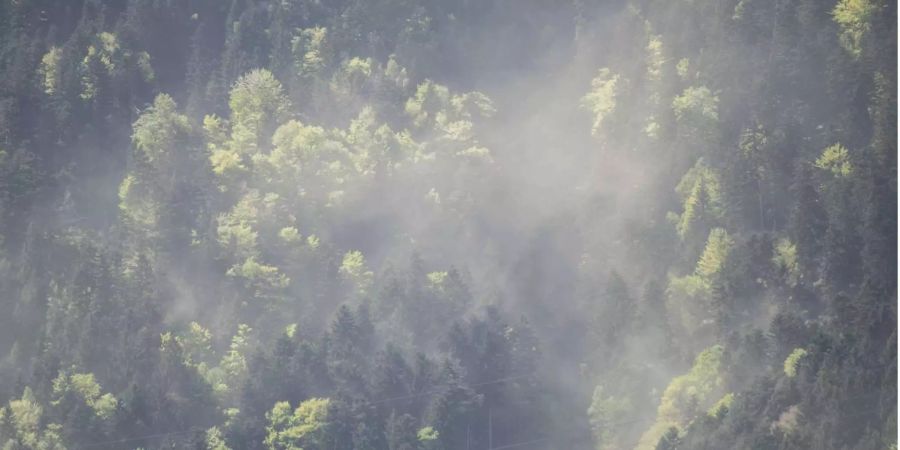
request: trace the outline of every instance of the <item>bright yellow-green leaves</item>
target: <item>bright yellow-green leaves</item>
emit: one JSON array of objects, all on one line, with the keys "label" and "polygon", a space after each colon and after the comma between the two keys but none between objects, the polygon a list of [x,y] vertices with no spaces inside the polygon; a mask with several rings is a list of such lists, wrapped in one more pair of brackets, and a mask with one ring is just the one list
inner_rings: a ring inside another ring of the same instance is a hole
[{"label": "bright yellow-green leaves", "polygon": [[386,79],[390,80],[396,88],[402,89],[406,88],[409,83],[409,76],[405,67],[401,66],[392,55],[389,59],[385,67],[384,72]]},{"label": "bright yellow-green leaves", "polygon": [[377,173],[393,172],[398,163],[413,155],[416,149],[411,143],[408,133],[394,133],[386,124],[378,125],[374,110],[369,107],[364,107],[356,119],[352,120],[350,126],[343,136],[350,149],[349,158],[352,162],[355,170],[360,176],[371,176]]},{"label": "bright yellow-green leaves", "polygon": [[657,82],[662,79],[663,71],[663,67],[665,63],[665,59],[663,51],[663,43],[660,35],[651,35],[646,48],[647,66],[647,76],[649,81],[653,82]]},{"label": "bright yellow-green leaves", "polygon": [[796,376],[798,367],[800,363],[808,354],[807,350],[800,348],[795,348],[784,361],[784,372],[789,378],[793,378]]},{"label": "bright yellow-green leaves", "polygon": [[610,450],[622,448],[623,443],[616,440],[617,433],[616,424],[633,411],[634,407],[628,398],[616,396],[615,393],[607,393],[602,385],[598,385],[594,390],[591,405],[587,411],[596,445],[595,450]]},{"label": "bright yellow-green leaves", "polygon": [[678,125],[680,135],[691,140],[694,145],[711,145],[715,134],[719,116],[718,111],[719,100],[717,95],[704,86],[690,86],[672,101],[672,106]]},{"label": "bright yellow-green leaves", "polygon": [[329,196],[336,192],[342,192],[349,175],[351,164],[348,160],[348,154],[341,143],[328,137],[325,131],[318,127],[306,127],[296,122],[280,127],[276,140],[276,148],[270,155],[254,158],[256,173],[266,188],[278,193],[291,205],[302,200],[311,208],[322,206],[332,206],[328,201]]},{"label": "bright yellow-green leaves", "polygon": [[853,172],[853,168],[848,151],[845,147],[838,143],[827,147],[815,162],[815,166],[821,169],[830,172],[834,177],[842,178],[850,176]]},{"label": "bright yellow-green leaves", "polygon": [[259,69],[250,72],[237,80],[230,93],[229,104],[231,111],[231,150],[243,155],[252,155],[262,150],[261,146],[270,139],[270,134],[281,121],[287,118],[290,106],[281,84],[268,70]]},{"label": "bright yellow-green leaves", "polygon": [[267,434],[264,443],[269,450],[301,450],[306,446],[314,448],[322,438],[321,434],[328,420],[330,400],[326,398],[312,398],[301,403],[296,409],[292,410],[289,402],[279,402],[265,415],[268,422],[266,429]]},{"label": "bright yellow-green leaves", "polygon": [[80,95],[83,100],[93,100],[97,94],[99,75],[110,77],[115,76],[129,69],[134,70],[142,77],[145,82],[153,81],[155,75],[151,66],[149,54],[143,51],[134,53],[130,50],[121,48],[117,35],[107,32],[101,32],[95,36],[87,48],[86,53],[79,67],[81,78],[82,91]]},{"label": "bright yellow-green leaves", "polygon": [[674,221],[679,237],[684,240],[693,235],[700,234],[705,234],[708,227],[720,221],[724,214],[724,203],[721,191],[721,185],[718,175],[701,158],[683,177],[676,188],[676,191],[683,201],[683,212],[679,215],[673,215],[669,218]]},{"label": "bright yellow-green leaves", "polygon": [[590,111],[594,117],[592,128],[592,134],[598,136],[601,132],[605,120],[615,109],[620,91],[619,85],[620,81],[620,75],[613,73],[609,68],[601,68],[596,77],[592,80],[590,92],[582,98],[582,106]]},{"label": "bright yellow-green leaves", "polygon": [[228,351],[221,360],[220,367],[224,370],[228,377],[229,385],[233,387],[246,378],[247,370],[247,363],[246,358],[250,348],[250,339],[252,328],[245,324],[240,324],[236,333],[233,337]]},{"label": "bright yellow-green leaves", "polygon": [[259,177],[271,189],[282,194],[286,200],[294,200],[303,197],[305,202],[321,202],[328,205],[328,194],[345,190],[345,182],[353,175],[351,155],[339,137],[321,127],[305,125],[299,121],[291,120],[277,128],[273,138],[274,148],[271,153],[254,158],[254,166]]},{"label": "bright yellow-green leaves", "polygon": [[138,224],[149,230],[154,225],[159,213],[159,205],[154,201],[152,186],[134,174],[128,174],[119,186],[118,196],[119,200],[119,207],[122,212],[132,223]]},{"label": "bright yellow-green leaves", "polygon": [[729,253],[734,243],[725,230],[721,228],[716,228],[710,231],[706,246],[697,264],[696,270],[696,274],[702,277],[706,280],[710,280],[715,276],[723,269]]},{"label": "bright yellow-green leaves", "polygon": [[418,430],[417,435],[417,439],[424,444],[427,444],[428,442],[435,441],[439,438],[439,432],[429,425]]},{"label": "bright yellow-green leaves", "polygon": [[452,94],[449,89],[445,86],[427,80],[418,85],[415,96],[407,100],[405,108],[406,114],[412,119],[415,126],[421,128],[426,128],[430,126],[450,134],[451,139],[460,137],[460,127],[470,127],[472,119],[482,117],[490,117],[495,113],[495,109],[489,98],[480,92],[475,92],[458,95]]},{"label": "bright yellow-green leaves", "polygon": [[206,432],[206,450],[231,450],[231,448],[227,446],[224,438],[221,432],[218,427],[211,427]]},{"label": "bright yellow-green leaves", "polygon": [[177,111],[177,106],[172,98],[165,94],[160,94],[155,99],[152,105],[144,111],[134,124],[132,138],[135,149],[135,157],[139,160],[135,168],[128,173],[119,188],[120,209],[127,220],[133,225],[141,229],[144,236],[149,236],[158,230],[157,224],[160,204],[174,187],[174,179],[179,170],[185,170],[178,161],[179,154],[187,151],[192,131],[192,127],[187,117]]},{"label": "bright yellow-green leaves", "polygon": [[161,351],[181,358],[181,362],[187,367],[195,369],[211,388],[214,394],[222,401],[227,402],[237,386],[245,379],[247,371],[246,357],[249,352],[252,338],[252,330],[247,324],[240,324],[236,333],[232,338],[229,348],[219,360],[212,343],[212,335],[209,330],[196,322],[191,322],[184,332],[177,334],[168,332],[161,335]]},{"label": "bright yellow-green leaves", "polygon": [[62,50],[54,45],[42,58],[39,70],[43,78],[44,92],[49,95],[56,93],[59,87],[60,79],[60,68],[59,66],[62,55]]},{"label": "bright yellow-green leaves", "polygon": [[[423,82],[405,105],[416,131],[430,138],[427,143],[417,142],[409,130],[395,131],[379,121],[375,109],[362,105],[357,116],[346,129],[327,129],[295,120],[277,121],[282,107],[272,105],[286,105],[279,83],[267,71],[254,71],[239,80],[232,91],[230,104],[232,111],[229,136],[229,124],[216,116],[209,116],[203,121],[211,165],[223,192],[233,192],[248,188],[277,193],[286,208],[314,211],[343,207],[354,192],[364,188],[376,176],[389,176],[402,169],[417,164],[431,164],[439,158],[448,158],[459,163],[491,163],[490,151],[478,142],[473,120],[491,116],[495,111],[491,101],[481,93],[452,94],[448,88],[429,81]],[[352,59],[347,61],[332,81],[332,90],[351,92],[381,72],[402,84],[407,82],[404,69],[391,60],[385,68],[370,60]],[[262,121],[271,124],[271,135],[259,134],[267,128],[258,124]],[[304,36],[314,42],[323,29]],[[253,142],[266,142],[269,138],[272,147],[259,145],[254,149]]]},{"label": "bright yellow-green leaves", "polygon": [[8,406],[0,408],[0,423],[11,425],[9,429],[0,429],[0,446],[5,449],[54,450],[65,450],[61,435],[62,426],[51,423],[42,427],[43,408],[38,402],[30,388],[26,387],[21,398],[9,402]]},{"label": "bright yellow-green leaves", "polygon": [[733,246],[734,242],[724,229],[716,228],[710,231],[706,245],[698,261],[694,273],[684,276],[674,276],[670,277],[668,289],[668,306],[674,317],[686,330],[698,330],[704,322],[712,318],[710,298],[714,281],[723,269]]},{"label": "bright yellow-green leaves", "polygon": [[[108,32],[101,32],[89,38],[87,46],[82,49],[65,49],[53,46],[43,56],[37,72],[41,78],[44,94],[54,95],[60,92],[62,86],[64,69],[76,69],[81,87],[79,95],[80,99],[89,102],[97,99],[102,79],[114,79],[135,76],[145,83],[149,83],[156,79],[150,56],[146,51],[137,51],[122,47],[116,34]],[[62,67],[64,55],[74,51],[80,59],[75,67]]]},{"label": "bright yellow-green leaves", "polygon": [[438,110],[448,104],[450,95],[449,90],[447,87],[434,83],[427,79],[426,81],[418,85],[415,96],[407,100],[405,108],[407,114],[413,119],[413,123],[418,126],[423,126],[436,115]]},{"label": "bright yellow-green leaves", "polygon": [[300,242],[302,241],[302,237],[296,227],[283,227],[279,232],[279,237],[286,243],[290,244]]},{"label": "bright yellow-green leaves", "polygon": [[349,251],[344,256],[339,271],[341,277],[352,285],[356,296],[363,297],[369,293],[373,282],[373,272],[368,269],[363,254],[358,251]]},{"label": "bright yellow-green leaves", "polygon": [[203,128],[207,143],[210,162],[213,172],[225,182],[220,186],[221,191],[227,190],[227,186],[235,182],[243,174],[247,171],[241,154],[230,145],[228,125],[226,121],[214,115],[208,115],[204,117]]},{"label": "bright yellow-green leaves", "polygon": [[327,29],[323,27],[315,27],[301,30],[299,34],[292,39],[291,44],[295,70],[302,78],[307,78],[321,75],[330,56],[331,50],[328,45],[327,36]]},{"label": "bright yellow-green leaves", "polygon": [[337,101],[343,104],[351,104],[353,98],[362,93],[363,89],[369,81],[376,64],[371,58],[361,58],[355,57],[343,62],[340,68],[333,76],[330,82],[330,87],[331,93],[335,96]]},{"label": "bright yellow-green leaves", "polygon": [[711,92],[708,88],[703,86],[697,87],[692,86],[685,89],[682,94],[675,98],[672,104],[676,117],[680,120],[684,120],[693,117],[714,121],[718,121],[718,97]]},{"label": "bright yellow-green leaves", "polygon": [[436,272],[432,272],[427,274],[428,286],[433,290],[438,292],[443,290],[448,277],[448,271],[438,271]]},{"label": "bright yellow-green leaves", "polygon": [[229,213],[219,215],[217,219],[217,236],[219,244],[227,251],[239,259],[243,259],[259,255],[257,244],[258,234],[254,228],[261,216],[260,199],[258,191],[250,191],[236,203]]},{"label": "bright yellow-green leaves", "polygon": [[69,375],[65,372],[60,372],[56,379],[53,380],[53,386],[54,404],[59,404],[66,395],[73,394],[90,407],[98,417],[104,420],[108,420],[112,418],[117,408],[117,399],[110,393],[102,394],[100,385],[96,381],[93,374],[89,373],[77,373]]},{"label": "bright yellow-green leaves", "polygon": [[717,228],[710,231],[707,243],[693,273],[683,277],[672,277],[669,281],[669,296],[693,303],[699,302],[710,294],[713,278],[722,268],[727,257],[731,242],[725,230]]},{"label": "bright yellow-green leaves", "polygon": [[290,281],[288,277],[280,272],[277,267],[260,263],[256,258],[251,256],[246,259],[243,263],[235,265],[228,270],[227,275],[242,278],[254,289],[256,297],[267,297],[275,292],[288,286]]},{"label": "bright yellow-green leaves", "polygon": [[179,113],[175,102],[168,94],[159,94],[149,108],[143,112],[134,124],[132,138],[133,144],[150,163],[156,167],[162,169],[164,163],[169,162],[174,152],[182,151],[192,127],[187,116]]},{"label": "bright yellow-green leaves", "polygon": [[685,81],[689,80],[691,67],[689,58],[681,58],[676,65],[676,73],[678,74],[679,78]]},{"label": "bright yellow-green leaves", "polygon": [[[136,156],[134,166],[122,181],[119,191],[121,211],[146,252],[160,236],[160,218],[176,187],[196,180],[184,180],[185,158],[200,166],[190,168],[192,174],[209,174],[219,192],[211,192],[219,209],[210,212],[214,218],[212,236],[192,226],[189,237],[197,249],[209,250],[224,263],[224,274],[237,288],[232,301],[259,314],[273,312],[286,305],[288,293],[305,289],[304,269],[321,263],[321,248],[330,248],[316,228],[350,208],[362,207],[373,186],[410,190],[429,214],[460,213],[474,200],[464,193],[471,172],[492,161],[490,150],[479,143],[476,122],[495,113],[491,100],[479,92],[456,94],[446,87],[426,80],[406,103],[409,129],[393,129],[379,117],[379,109],[354,102],[359,114],[344,128],[328,128],[290,118],[290,105],[281,83],[268,70],[254,70],[237,79],[230,92],[228,118],[208,114],[197,129],[168,95],[160,94],[134,124],[133,139]],[[408,95],[402,90],[390,90],[408,84],[407,71],[392,58],[384,65],[370,59],[347,59],[326,88],[351,94],[360,89],[374,86],[388,94]],[[328,32],[322,28],[304,30],[294,42],[294,50],[301,53],[298,69],[312,75],[328,64]],[[371,295],[372,274],[360,252],[349,252],[338,271],[356,298]],[[222,369],[201,367],[209,358],[194,358],[192,349],[187,357],[215,387],[223,383]],[[452,173],[453,183],[415,182],[423,173]],[[430,208],[429,191],[443,201],[442,208]],[[47,58],[50,65],[58,57],[55,53]],[[295,285],[287,274],[297,274]],[[206,180],[198,177],[199,190]]]},{"label": "bright yellow-green leaves", "polygon": [[840,27],[841,31],[839,37],[842,45],[852,56],[857,57],[861,54],[864,40],[871,30],[871,21],[873,17],[878,11],[879,6],[875,0],[840,0],[832,12],[834,20]]},{"label": "bright yellow-green leaves", "polygon": [[782,238],[775,244],[773,260],[774,266],[784,275],[786,283],[790,286],[796,286],[801,275],[796,245],[792,243],[789,239]]},{"label": "bright yellow-green leaves", "polygon": [[657,413],[657,419],[653,426],[644,433],[636,449],[641,450],[652,450],[666,431],[672,426],[679,427],[685,426],[700,412],[713,406],[714,402],[721,398],[724,385],[722,374],[722,359],[724,352],[724,347],[716,345],[705,350],[698,355],[691,369],[687,374],[674,378],[666,389],[660,402]]},{"label": "bright yellow-green leaves", "polygon": [[707,413],[710,417],[719,418],[723,417],[731,408],[734,401],[734,393],[727,393],[709,409]]},{"label": "bright yellow-green leaves", "polygon": [[181,340],[186,363],[193,365],[205,364],[205,362],[210,360],[212,355],[212,336],[209,330],[196,322],[191,322],[188,326],[188,333]]},{"label": "bright yellow-green leaves", "polygon": [[17,434],[24,443],[32,448],[36,447],[39,438],[38,434],[40,421],[43,413],[43,409],[35,398],[31,389],[26,386],[21,399],[9,401],[8,413],[12,420]]}]

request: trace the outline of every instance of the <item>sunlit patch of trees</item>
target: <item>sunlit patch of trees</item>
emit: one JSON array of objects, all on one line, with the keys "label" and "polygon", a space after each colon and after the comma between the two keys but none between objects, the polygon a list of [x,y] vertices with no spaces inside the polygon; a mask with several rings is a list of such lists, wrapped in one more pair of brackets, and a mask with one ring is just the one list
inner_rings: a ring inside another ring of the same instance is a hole
[{"label": "sunlit patch of trees", "polygon": [[95,448],[449,450],[477,448],[667,449],[718,448],[795,449],[896,449],[897,279],[896,4],[885,0],[567,1],[552,4],[454,1],[150,0],[0,0],[0,337],[0,448],[6,450]]}]

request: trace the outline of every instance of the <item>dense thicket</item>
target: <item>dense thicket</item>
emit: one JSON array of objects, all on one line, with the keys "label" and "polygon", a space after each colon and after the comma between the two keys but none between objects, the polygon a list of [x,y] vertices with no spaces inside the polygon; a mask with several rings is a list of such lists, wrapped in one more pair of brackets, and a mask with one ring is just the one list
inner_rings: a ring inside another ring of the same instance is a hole
[{"label": "dense thicket", "polygon": [[0,15],[0,445],[4,449],[544,449],[888,449],[897,447],[897,51],[896,2],[884,0],[574,0],[565,2],[432,0],[1,0]]}]

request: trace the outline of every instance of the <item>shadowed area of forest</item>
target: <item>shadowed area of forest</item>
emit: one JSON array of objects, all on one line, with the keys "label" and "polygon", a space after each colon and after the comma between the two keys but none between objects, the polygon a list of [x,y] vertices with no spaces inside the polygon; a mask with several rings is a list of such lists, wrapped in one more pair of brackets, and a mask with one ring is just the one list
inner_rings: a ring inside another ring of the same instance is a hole
[{"label": "shadowed area of forest", "polygon": [[369,450],[630,449],[897,450],[897,4],[882,0],[0,0],[0,449]]}]

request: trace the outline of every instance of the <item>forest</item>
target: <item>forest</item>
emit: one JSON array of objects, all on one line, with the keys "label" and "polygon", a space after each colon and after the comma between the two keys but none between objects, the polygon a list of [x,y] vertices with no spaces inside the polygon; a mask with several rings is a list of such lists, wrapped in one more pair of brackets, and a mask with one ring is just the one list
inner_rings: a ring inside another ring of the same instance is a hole
[{"label": "forest", "polygon": [[890,0],[20,0],[0,0],[0,450],[501,450],[897,450],[897,1]]}]

